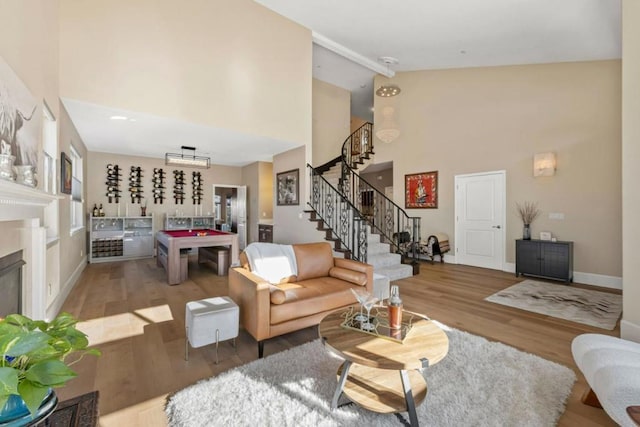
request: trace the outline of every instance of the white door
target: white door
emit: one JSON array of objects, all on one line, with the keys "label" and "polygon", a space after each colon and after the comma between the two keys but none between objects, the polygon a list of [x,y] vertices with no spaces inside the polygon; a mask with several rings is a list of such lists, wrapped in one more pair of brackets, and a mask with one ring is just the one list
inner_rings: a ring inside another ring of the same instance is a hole
[{"label": "white door", "polygon": [[456,222],[455,231],[456,253],[456,263],[492,269],[503,270],[505,247],[505,187],[506,175],[505,171],[492,172],[455,176],[455,208]]}]

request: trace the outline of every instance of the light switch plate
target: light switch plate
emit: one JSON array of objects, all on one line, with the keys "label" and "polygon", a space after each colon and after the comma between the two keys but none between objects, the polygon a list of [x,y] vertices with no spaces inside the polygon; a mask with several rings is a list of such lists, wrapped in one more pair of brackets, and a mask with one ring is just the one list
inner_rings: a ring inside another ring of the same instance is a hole
[{"label": "light switch plate", "polygon": [[560,220],[564,220],[565,218],[565,217],[564,213],[549,213],[549,219]]}]

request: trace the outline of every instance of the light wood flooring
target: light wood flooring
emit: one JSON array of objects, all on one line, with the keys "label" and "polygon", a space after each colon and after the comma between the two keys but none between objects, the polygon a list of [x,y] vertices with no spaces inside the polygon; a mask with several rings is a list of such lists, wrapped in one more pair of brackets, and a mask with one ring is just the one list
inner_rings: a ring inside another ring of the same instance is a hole
[{"label": "light wood flooring", "polygon": [[[227,295],[227,277],[217,277],[206,264],[200,266],[192,259],[189,266],[189,281],[176,286],[168,286],[164,279],[164,271],[156,266],[154,259],[88,265],[62,308],[85,321],[80,325],[103,354],[100,358],[86,357],[74,366],[80,376],[58,391],[60,399],[65,399],[94,390],[99,390],[100,426],[165,426],[164,403],[167,395],[200,380],[257,359],[257,343],[242,330],[237,340],[237,353],[229,343],[220,344],[220,365],[215,365],[215,345],[190,350],[189,362],[184,360],[184,311],[186,302],[214,296]],[[571,340],[580,333],[593,332],[619,336],[619,326],[612,332],[487,302],[483,298],[522,280],[509,273],[457,265],[423,262],[419,275],[398,281],[406,309],[423,313],[450,326],[506,344],[568,366],[578,372],[578,378],[559,426],[615,426],[602,410],[583,405],[579,399],[588,386],[572,361],[570,349]],[[267,341],[265,345],[266,356],[317,338],[317,327],[312,327]]]}]

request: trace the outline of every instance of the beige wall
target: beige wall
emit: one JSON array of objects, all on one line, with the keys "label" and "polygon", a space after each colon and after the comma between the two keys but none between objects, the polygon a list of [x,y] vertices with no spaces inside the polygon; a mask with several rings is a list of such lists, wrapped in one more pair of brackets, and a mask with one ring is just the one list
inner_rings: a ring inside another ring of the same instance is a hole
[{"label": "beige wall", "polygon": [[310,143],[311,134],[312,60],[312,42],[309,30],[249,0],[193,0],[188,3],[150,0],[127,0],[91,1],[62,0],[60,16],[60,87],[62,96],[112,107],[182,119],[192,122],[305,144]]},{"label": "beige wall", "polygon": [[[506,240],[506,262],[514,263],[514,240],[521,237],[522,224],[515,212],[515,202],[537,201],[544,215],[532,225],[534,237],[541,231],[550,231],[560,239],[575,241],[574,270],[581,272],[613,276],[621,276],[621,103],[621,61],[590,62],[410,72],[397,74],[393,81],[403,89],[399,96],[387,99],[375,98],[376,123],[384,105],[393,104],[401,136],[389,145],[376,140],[376,162],[394,161],[394,199],[403,207],[404,174],[439,170],[439,209],[408,210],[408,214],[422,217],[422,238],[436,232],[445,232],[454,237],[454,175],[506,169],[507,185]],[[557,154],[558,168],[555,177],[534,178],[532,174],[533,154],[552,150]],[[565,213],[565,220],[548,220],[550,212]]]},{"label": "beige wall", "polygon": [[258,229],[257,220],[259,217],[259,199],[260,195],[259,188],[259,162],[255,162],[242,168],[242,185],[247,186],[247,244],[258,240]]},{"label": "beige wall", "polygon": [[637,186],[640,181],[640,27],[640,3],[635,0],[623,0],[623,52],[622,85],[622,137],[623,203],[623,319],[621,323],[621,337],[640,342],[640,264],[638,260],[637,242],[640,241],[640,193]]},{"label": "beige wall", "polygon": [[384,194],[385,192],[385,188],[389,186],[393,187],[394,183],[393,178],[393,168],[387,169],[370,173],[361,173],[360,176],[368,182],[375,188]]},{"label": "beige wall", "polygon": [[0,54],[25,84],[35,98],[40,100],[45,99],[54,114],[58,117],[58,18],[59,0],[1,0],[0,5],[0,14],[3,18],[0,27]]},{"label": "beige wall", "polygon": [[[62,151],[68,153],[71,142],[82,156],[86,151],[83,143],[72,126],[66,113],[59,103],[58,96],[59,65],[58,34],[59,2],[55,0],[3,0],[0,4],[0,15],[4,18],[0,30],[0,54],[24,83],[32,94],[39,102],[46,101],[58,122],[58,153]],[[60,273],[59,282],[63,288],[63,295],[73,283],[74,275],[83,268],[85,240],[83,231],[70,235],[69,216],[70,197],[65,194],[59,202],[58,226],[60,253],[65,254],[60,261]],[[13,245],[14,239],[2,233],[5,238],[0,240],[0,254]],[[59,180],[60,162],[58,154],[57,166]],[[9,224],[4,224],[0,229],[5,231]]]},{"label": "beige wall", "polygon": [[259,220],[271,220],[273,217],[273,208],[274,204],[273,199],[273,163],[269,162],[258,162],[259,166]]},{"label": "beige wall", "polygon": [[[36,100],[46,100],[54,113],[58,117],[58,104],[57,100],[58,86],[58,35],[57,30],[58,2],[46,0],[26,2],[22,0],[3,0],[0,4],[0,15],[4,18],[0,30],[0,55],[13,70],[22,81]],[[19,235],[14,228],[22,222],[0,222],[0,256],[6,255],[22,248]]]},{"label": "beige wall", "polygon": [[[60,201],[59,208],[60,252],[60,274],[61,280],[60,282],[63,287],[70,285],[67,282],[78,268],[79,264],[85,261],[86,254],[86,234],[84,229],[77,231],[72,234],[70,232],[70,217],[71,195],[63,195],[63,199]],[[85,146],[62,104],[60,104],[59,129],[59,133],[60,137],[58,143],[60,151],[70,154],[70,144],[83,159],[84,166],[83,171],[83,197],[86,209],[88,196],[90,193],[87,183],[92,171],[87,160],[87,151]],[[60,177],[60,161],[58,161],[58,177]]]},{"label": "beige wall", "polygon": [[313,125],[312,129],[313,135],[313,166],[317,167],[341,155],[342,144],[350,134],[350,101],[351,93],[347,90],[313,78]]},{"label": "beige wall", "polygon": [[[200,171],[202,175],[204,193],[202,203],[202,214],[214,213],[212,184],[242,185],[242,168],[216,165],[212,165],[210,169],[201,169],[179,168],[165,165],[163,160],[152,158],[129,156],[96,152],[89,152],[87,158],[87,168],[90,172],[88,178],[86,211],[90,213],[95,203],[102,203],[106,215],[115,216],[117,212],[117,205],[113,203],[109,204],[106,195],[106,188],[105,181],[107,164],[116,164],[123,168],[123,181],[121,187],[123,196],[120,200],[120,214],[124,217],[127,204],[130,216],[139,216],[141,204],[132,204],[128,191],[128,174],[131,166],[140,166],[143,171],[142,181],[144,198],[147,202],[147,214],[153,214],[155,230],[163,229],[165,214],[175,215],[177,210],[188,216],[195,215],[195,207],[191,199],[191,171]],[[154,204],[150,191],[152,187],[152,172],[154,167],[162,168],[166,173],[166,198],[162,204]],[[183,204],[175,204],[173,197],[173,172],[177,169],[185,170],[187,185],[187,193]]]},{"label": "beige wall", "polygon": [[261,221],[272,221],[273,215],[273,164],[270,162],[256,162],[242,168],[242,184],[247,186],[247,222],[247,234],[247,243],[258,241],[258,223]]},{"label": "beige wall", "polygon": [[367,123],[367,120],[361,118],[356,116],[351,116],[350,123],[350,133],[354,132],[359,128],[366,123]]},{"label": "beige wall", "polygon": [[293,206],[278,206],[276,190],[273,193],[273,204],[274,208],[273,213],[273,239],[275,243],[289,244],[319,241],[318,234],[315,229],[315,225],[308,221],[309,216],[302,211],[308,209],[306,194],[308,193],[307,186],[307,169],[305,166],[306,155],[304,146],[281,154],[274,156],[273,167],[273,189],[277,188],[276,181],[276,176],[278,173],[298,168],[300,172],[300,180],[299,187],[301,195],[300,204]]}]

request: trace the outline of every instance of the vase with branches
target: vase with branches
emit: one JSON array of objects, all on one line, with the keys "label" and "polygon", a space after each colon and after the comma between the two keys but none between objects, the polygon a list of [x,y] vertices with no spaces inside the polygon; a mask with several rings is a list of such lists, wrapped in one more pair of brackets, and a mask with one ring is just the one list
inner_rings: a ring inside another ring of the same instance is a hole
[{"label": "vase with branches", "polygon": [[528,202],[528,201],[521,204],[516,202],[518,213],[523,222],[524,226],[523,231],[523,240],[531,240],[531,235],[530,226],[533,221],[539,216],[541,212],[536,202]]}]

